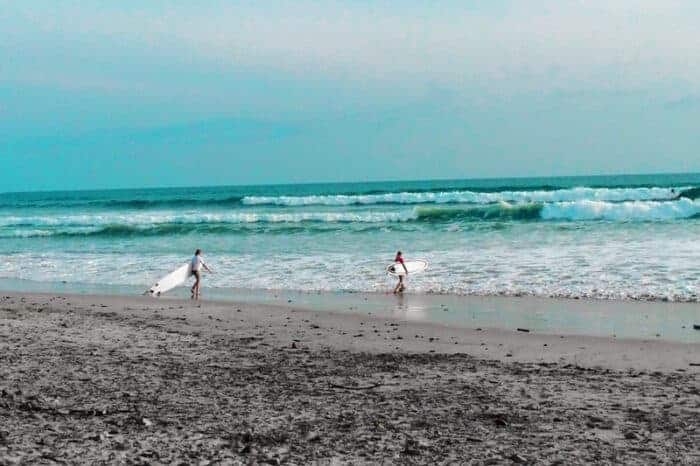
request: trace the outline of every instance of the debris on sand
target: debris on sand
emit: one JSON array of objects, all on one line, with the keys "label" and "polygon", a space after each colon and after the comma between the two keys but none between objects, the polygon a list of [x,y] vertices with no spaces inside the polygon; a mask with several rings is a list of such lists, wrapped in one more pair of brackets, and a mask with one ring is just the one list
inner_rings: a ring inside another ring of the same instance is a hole
[{"label": "debris on sand", "polygon": [[[458,464],[467,458],[475,464],[695,464],[697,460],[697,373],[624,371],[545,361],[520,362],[478,359],[467,354],[435,354],[411,350],[409,333],[404,334],[406,350],[375,354],[313,344],[312,334],[289,334],[277,339],[268,335],[282,329],[266,326],[257,334],[254,326],[217,331],[208,317],[180,319],[166,314],[148,317],[127,311],[111,313],[77,312],[68,318],[50,311],[53,304],[39,303],[35,308],[23,303],[21,316],[8,306],[0,312],[0,464],[121,464]],[[348,332],[346,340],[363,345],[373,335],[369,330],[352,340],[352,329],[336,328]],[[308,330],[310,322],[280,319]],[[69,324],[64,328],[56,324],[62,319]]]}]

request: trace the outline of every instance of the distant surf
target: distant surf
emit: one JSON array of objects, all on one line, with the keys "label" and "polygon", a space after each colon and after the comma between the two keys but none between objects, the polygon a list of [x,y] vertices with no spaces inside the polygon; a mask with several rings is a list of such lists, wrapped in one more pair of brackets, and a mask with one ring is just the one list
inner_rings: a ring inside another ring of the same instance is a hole
[{"label": "distant surf", "polygon": [[240,201],[245,205],[311,206],[315,205],[340,206],[384,204],[487,204],[503,202],[516,202],[521,203],[590,200],[618,202],[634,200],[672,200],[678,198],[679,194],[684,197],[694,193],[695,189],[686,187],[668,188],[652,187],[630,188],[597,188],[577,187],[569,189],[543,189],[511,191],[507,190],[486,192],[469,191],[400,192],[376,194],[299,196],[246,196]]},{"label": "distant surf", "polygon": [[700,203],[684,198],[666,201],[638,201],[610,202],[590,200],[546,203],[540,202],[515,203],[501,202],[485,205],[460,205],[449,207],[429,205],[412,207],[408,209],[385,211],[380,210],[340,212],[336,211],[264,212],[176,212],[168,211],[104,213],[84,213],[77,215],[9,216],[0,217],[0,238],[46,236],[137,236],[172,235],[196,233],[211,234],[239,233],[254,230],[240,227],[247,224],[267,225],[286,225],[301,233],[306,224],[310,231],[325,231],[318,228],[317,224],[355,224],[381,224],[389,228],[396,223],[417,223],[430,224],[508,221],[594,221],[642,222],[696,219],[700,214]]}]

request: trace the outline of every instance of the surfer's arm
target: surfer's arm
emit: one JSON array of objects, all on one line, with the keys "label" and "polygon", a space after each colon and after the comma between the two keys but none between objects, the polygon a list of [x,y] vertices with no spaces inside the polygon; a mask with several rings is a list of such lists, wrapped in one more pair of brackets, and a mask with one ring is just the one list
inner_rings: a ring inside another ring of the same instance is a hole
[{"label": "surfer's arm", "polygon": [[202,266],[203,266],[205,270],[211,273],[213,273],[213,272],[208,266],[206,263],[202,262]]},{"label": "surfer's arm", "polygon": [[407,276],[408,274],[409,273],[407,268],[403,262],[401,262],[401,264],[403,267],[406,273]]}]

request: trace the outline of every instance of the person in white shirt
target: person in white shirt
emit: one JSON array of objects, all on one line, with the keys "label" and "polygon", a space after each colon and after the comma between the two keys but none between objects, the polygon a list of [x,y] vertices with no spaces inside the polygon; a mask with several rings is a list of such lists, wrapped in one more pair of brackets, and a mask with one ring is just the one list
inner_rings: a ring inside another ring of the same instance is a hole
[{"label": "person in white shirt", "polygon": [[203,260],[201,256],[202,252],[201,249],[197,249],[191,261],[191,265],[192,275],[195,276],[196,281],[195,282],[191,289],[191,299],[199,299],[200,295],[201,281],[201,273],[203,269],[209,272],[213,272],[212,271]]}]

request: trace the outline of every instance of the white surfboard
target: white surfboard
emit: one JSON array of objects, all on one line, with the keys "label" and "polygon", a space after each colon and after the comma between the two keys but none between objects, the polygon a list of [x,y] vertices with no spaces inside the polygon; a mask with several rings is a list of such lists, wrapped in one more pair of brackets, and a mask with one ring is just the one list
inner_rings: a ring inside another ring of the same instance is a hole
[{"label": "white surfboard", "polygon": [[[409,274],[419,273],[427,270],[428,266],[428,261],[424,260],[411,260],[403,262],[408,270]],[[399,263],[392,263],[386,269],[388,274],[394,276],[405,276],[406,272],[403,266]]]},{"label": "white surfboard", "polygon": [[156,297],[186,282],[188,278],[192,275],[191,262],[188,262],[162,278],[151,287],[146,293]]}]

